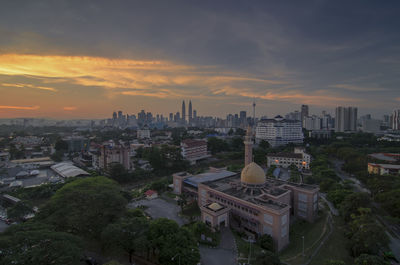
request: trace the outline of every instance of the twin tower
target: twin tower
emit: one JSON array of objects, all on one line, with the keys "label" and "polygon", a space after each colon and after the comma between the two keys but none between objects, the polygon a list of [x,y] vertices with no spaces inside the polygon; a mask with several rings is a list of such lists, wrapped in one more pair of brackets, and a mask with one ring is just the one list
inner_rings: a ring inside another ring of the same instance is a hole
[{"label": "twin tower", "polygon": [[189,123],[187,124],[192,124],[193,120],[193,116],[192,105],[191,100],[189,100],[188,115],[187,117],[186,113],[186,109],[185,102],[183,99],[182,106],[182,123],[186,124],[187,121]]}]

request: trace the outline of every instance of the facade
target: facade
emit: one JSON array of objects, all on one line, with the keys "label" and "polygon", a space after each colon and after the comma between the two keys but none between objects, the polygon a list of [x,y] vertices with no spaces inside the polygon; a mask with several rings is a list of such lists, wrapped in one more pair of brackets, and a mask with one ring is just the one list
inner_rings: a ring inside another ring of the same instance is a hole
[{"label": "facade", "polygon": [[192,163],[196,163],[197,160],[200,160],[205,158],[210,157],[207,150],[207,142],[206,140],[198,139],[186,139],[181,142],[181,153],[183,158],[190,161]]},{"label": "facade", "polygon": [[380,120],[372,119],[364,119],[362,122],[362,130],[363,132],[374,133],[378,133],[382,130],[380,130],[381,125],[381,121]]},{"label": "facade", "polygon": [[[313,222],[317,216],[318,208],[318,187],[310,185],[291,183],[275,179],[266,178],[264,170],[253,161],[245,166],[240,174],[222,169],[210,168],[210,172],[194,175],[184,172],[173,174],[173,189],[175,193],[180,194],[184,193],[196,200],[201,210],[201,217],[202,221],[214,228],[225,226],[229,226],[255,237],[265,234],[271,235],[277,250],[281,250],[289,244],[289,229],[291,216]],[[245,157],[249,156],[252,143],[246,136],[245,142],[249,142]]]},{"label": "facade", "polygon": [[182,125],[185,125],[186,123],[186,112],[185,101],[183,101],[182,104],[182,114],[181,121]]},{"label": "facade", "polygon": [[269,167],[273,165],[277,166],[278,167],[288,168],[289,166],[293,164],[299,169],[310,169],[311,156],[305,152],[306,151],[302,148],[295,148],[294,153],[284,153],[268,154],[267,157],[267,166]]},{"label": "facade", "polygon": [[395,130],[400,130],[400,109],[397,109],[393,111],[392,118],[392,129]]},{"label": "facade", "polygon": [[308,105],[302,105],[301,108],[301,121],[303,127],[304,125],[305,116],[306,118],[309,114],[309,109]]},{"label": "facade", "polygon": [[68,145],[68,152],[81,152],[86,151],[89,149],[90,143],[89,139],[86,138],[82,136],[70,136],[63,139]]},{"label": "facade", "polygon": [[145,128],[146,129],[138,129],[137,132],[137,138],[140,139],[150,139],[151,137],[151,135],[150,130]]},{"label": "facade", "polygon": [[335,113],[335,131],[338,132],[343,132],[348,131],[355,132],[357,129],[357,107],[342,107],[340,106],[336,108]]},{"label": "facade", "polygon": [[103,144],[100,149],[99,165],[100,169],[106,170],[108,169],[110,164],[114,163],[118,163],[122,165],[125,169],[130,170],[131,168],[129,152],[130,154],[130,147],[126,147],[122,144],[106,143],[108,144]]},{"label": "facade", "polygon": [[193,120],[192,111],[192,104],[190,99],[189,103],[188,112],[188,121],[189,125],[192,125]]},{"label": "facade", "polygon": [[368,163],[368,172],[371,174],[384,175],[388,174],[393,175],[400,175],[400,165],[386,164],[380,164],[372,163]]},{"label": "facade", "polygon": [[291,143],[298,144],[302,144],[304,137],[302,130],[301,121],[283,119],[281,116],[278,116],[273,119],[263,119],[258,122],[256,129],[256,138],[258,141],[262,140],[266,140],[273,147],[284,145]]}]

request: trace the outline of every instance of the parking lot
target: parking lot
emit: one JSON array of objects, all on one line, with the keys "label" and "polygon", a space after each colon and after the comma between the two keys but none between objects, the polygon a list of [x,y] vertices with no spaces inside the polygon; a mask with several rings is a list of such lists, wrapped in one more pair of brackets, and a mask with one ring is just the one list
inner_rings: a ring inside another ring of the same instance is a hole
[{"label": "parking lot", "polygon": [[180,225],[187,223],[186,220],[179,216],[180,208],[176,203],[171,202],[167,202],[167,201],[163,199],[158,198],[156,199],[149,200],[145,199],[134,202],[128,204],[128,207],[133,209],[139,206],[146,206],[145,212],[155,219],[160,218],[167,218],[175,221]]}]

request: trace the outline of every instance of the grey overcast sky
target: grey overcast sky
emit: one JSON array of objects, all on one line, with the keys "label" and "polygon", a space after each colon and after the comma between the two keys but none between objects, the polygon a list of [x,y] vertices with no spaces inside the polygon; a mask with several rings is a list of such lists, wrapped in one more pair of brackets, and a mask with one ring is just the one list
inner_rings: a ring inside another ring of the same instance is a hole
[{"label": "grey overcast sky", "polygon": [[335,106],[358,106],[360,114],[370,113],[378,118],[400,106],[400,1],[293,1],[215,1],[171,1],[100,1],[96,0],[88,1],[2,1],[0,10],[0,117],[44,117],[73,118],[78,117],[97,118],[109,116],[116,109],[132,114],[142,109],[163,114],[179,111],[182,99],[191,100],[200,115],[222,116],[242,110],[250,111],[252,99],[256,98],[258,115],[272,116],[299,109],[301,104],[308,104],[312,113],[319,114],[323,109],[333,113]]}]

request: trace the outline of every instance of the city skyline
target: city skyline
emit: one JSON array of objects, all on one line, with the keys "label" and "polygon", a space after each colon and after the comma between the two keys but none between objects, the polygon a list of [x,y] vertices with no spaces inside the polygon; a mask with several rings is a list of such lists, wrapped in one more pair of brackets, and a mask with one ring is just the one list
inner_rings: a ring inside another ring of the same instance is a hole
[{"label": "city skyline", "polygon": [[57,3],[49,1],[5,3],[0,11],[0,32],[3,36],[0,44],[0,118],[39,117],[67,119],[78,118],[105,118],[111,112],[120,109],[127,113],[138,113],[142,108],[166,115],[177,110],[177,102],[191,98],[201,116],[222,116],[244,110],[251,114],[251,102],[256,98],[258,116],[272,116],[296,110],[303,104],[309,105],[311,113],[320,113],[323,109],[333,114],[336,106],[357,106],[361,115],[370,113],[379,118],[384,114],[389,114],[400,105],[398,69],[400,65],[398,28],[400,21],[397,12],[399,3],[392,2],[383,4],[367,1],[337,2],[293,2],[291,6],[265,1],[256,1],[231,4],[205,1],[195,3],[178,1],[154,4],[122,1],[113,2],[99,1],[95,3],[72,1]]}]

